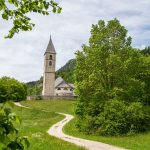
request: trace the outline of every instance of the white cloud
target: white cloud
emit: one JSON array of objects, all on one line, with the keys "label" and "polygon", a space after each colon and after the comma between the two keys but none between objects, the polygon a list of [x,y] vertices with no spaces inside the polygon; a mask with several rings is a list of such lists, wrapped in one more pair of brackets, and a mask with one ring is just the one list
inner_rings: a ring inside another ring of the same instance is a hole
[{"label": "white cloud", "polygon": [[33,31],[29,32],[24,32],[17,35],[11,40],[7,40],[1,37],[6,35],[11,26],[11,23],[4,21],[0,19],[0,59],[0,76],[5,76],[5,75],[14,77],[22,81],[30,81],[39,79],[42,74],[43,62],[43,55],[48,43],[50,34],[52,35],[53,42],[57,52],[57,69],[64,65],[67,61],[75,56],[74,54],[76,50],[81,49],[82,44],[88,43],[88,39],[90,35],[90,31],[91,25],[97,23],[101,19],[107,21],[114,18],[118,18],[123,25],[129,30],[129,35],[131,35],[133,39],[133,45],[136,47],[142,48],[145,46],[150,45],[150,21],[149,17],[150,11],[149,7],[150,5],[150,0],[123,0],[94,0],[90,1],[84,0],[62,0],[60,4],[62,5],[63,9],[62,13],[58,15],[56,14],[50,14],[50,16],[43,16],[36,14],[31,14],[32,21],[36,23],[36,26]]}]

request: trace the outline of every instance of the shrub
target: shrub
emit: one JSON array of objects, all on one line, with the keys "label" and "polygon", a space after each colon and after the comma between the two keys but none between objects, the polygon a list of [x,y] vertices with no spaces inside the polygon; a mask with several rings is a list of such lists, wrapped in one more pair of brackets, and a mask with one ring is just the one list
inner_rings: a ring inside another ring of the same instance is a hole
[{"label": "shrub", "polygon": [[88,134],[95,133],[99,135],[107,135],[105,136],[112,135],[110,136],[119,135],[130,134],[134,134],[139,132],[148,130],[150,127],[150,117],[148,112],[145,108],[140,102],[136,102],[130,103],[130,105],[125,103],[125,102],[117,100],[112,100],[110,101],[105,103],[103,110],[103,112],[101,112],[96,116],[93,117],[88,115],[83,119],[80,118],[77,125],[81,132],[82,131],[88,133]]},{"label": "shrub", "polygon": [[0,79],[0,102],[4,102],[8,100],[18,101],[25,100],[27,95],[27,88],[25,84],[18,81],[12,78],[7,77],[3,77],[1,78]]}]

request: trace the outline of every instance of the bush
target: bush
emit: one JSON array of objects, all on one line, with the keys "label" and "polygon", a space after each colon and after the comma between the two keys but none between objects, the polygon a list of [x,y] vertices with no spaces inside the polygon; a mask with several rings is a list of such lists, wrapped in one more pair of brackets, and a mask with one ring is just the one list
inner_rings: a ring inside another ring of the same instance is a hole
[{"label": "bush", "polygon": [[9,100],[18,101],[25,100],[27,95],[27,88],[25,84],[18,81],[12,78],[7,77],[3,77],[1,78],[0,79],[0,102],[4,102]]},{"label": "bush", "polygon": [[80,120],[78,126],[80,128],[80,132],[81,131],[88,133],[88,134],[95,133],[99,135],[109,135],[113,136],[114,135],[118,135],[133,134],[150,129],[150,116],[147,110],[140,102],[134,102],[129,104],[125,104],[125,102],[117,100],[112,100],[110,101],[105,103],[103,110],[103,112],[99,113],[97,116],[93,117],[92,117],[88,115],[87,114],[83,121],[83,118],[78,120]]}]

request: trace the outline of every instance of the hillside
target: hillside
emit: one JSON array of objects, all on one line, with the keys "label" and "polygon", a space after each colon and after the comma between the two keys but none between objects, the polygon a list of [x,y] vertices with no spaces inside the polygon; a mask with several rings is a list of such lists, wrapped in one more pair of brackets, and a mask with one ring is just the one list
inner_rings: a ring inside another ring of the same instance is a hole
[{"label": "hillside", "polygon": [[58,70],[56,72],[56,77],[61,76],[65,81],[70,83],[74,83],[74,79],[73,74],[76,62],[75,59],[72,59],[70,60],[62,67]]},{"label": "hillside", "polygon": [[[69,60],[66,64],[56,71],[56,78],[60,76],[67,82],[72,83],[74,83],[73,74],[73,73],[75,66],[75,59],[70,59],[72,60]],[[35,81],[28,82],[27,85],[28,95],[41,95],[42,89],[43,78],[42,76],[39,80]]]}]

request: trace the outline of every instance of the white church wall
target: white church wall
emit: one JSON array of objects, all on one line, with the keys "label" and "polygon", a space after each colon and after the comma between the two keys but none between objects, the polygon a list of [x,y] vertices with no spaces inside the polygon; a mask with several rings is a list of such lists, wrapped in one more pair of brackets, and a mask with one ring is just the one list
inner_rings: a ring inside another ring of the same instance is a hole
[{"label": "white church wall", "polygon": [[56,88],[55,90],[55,94],[59,96],[71,96],[69,95],[73,96],[73,90],[72,92],[71,88]]}]

